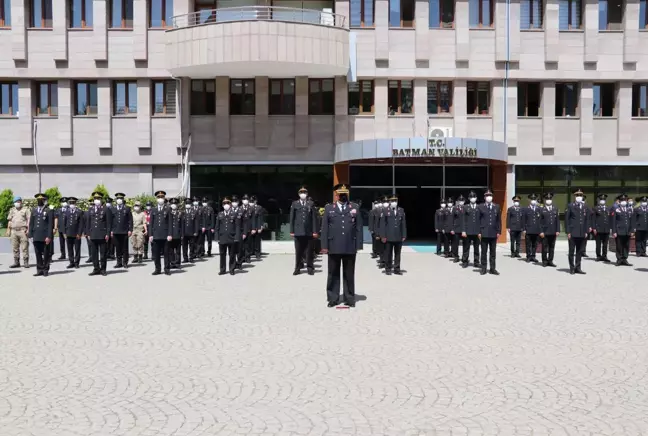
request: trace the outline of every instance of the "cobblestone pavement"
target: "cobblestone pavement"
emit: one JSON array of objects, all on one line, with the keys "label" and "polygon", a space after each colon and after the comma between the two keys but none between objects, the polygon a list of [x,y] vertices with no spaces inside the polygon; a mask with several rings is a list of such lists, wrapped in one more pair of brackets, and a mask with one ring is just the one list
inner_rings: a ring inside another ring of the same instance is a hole
[{"label": "cobblestone pavement", "polygon": [[648,435],[648,259],[633,259],[634,268],[618,268],[584,260],[585,277],[565,274],[566,257],[558,254],[559,269],[545,269],[499,255],[501,276],[482,276],[430,254],[407,253],[403,260],[405,276],[383,276],[365,253],[358,258],[357,293],[361,295],[355,310],[326,309],[325,270],[314,276],[291,276],[292,255],[272,255],[236,276],[216,276],[218,258],[199,263],[171,276],[151,277],[152,265],[115,271],[107,277],[87,277],[88,267],[70,273],[57,261],[49,278],[32,278],[33,270],[5,273],[11,257],[0,255],[0,413],[0,435],[92,435],[160,436],[165,435],[360,435],[392,436],[481,435]]}]

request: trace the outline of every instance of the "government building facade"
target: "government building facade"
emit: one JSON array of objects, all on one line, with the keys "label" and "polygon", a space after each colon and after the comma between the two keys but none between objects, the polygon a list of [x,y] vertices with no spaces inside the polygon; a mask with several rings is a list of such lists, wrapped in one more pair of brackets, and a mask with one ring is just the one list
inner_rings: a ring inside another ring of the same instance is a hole
[{"label": "government building facade", "polygon": [[300,185],[306,184],[320,205],[329,200],[334,182],[350,183],[352,196],[367,208],[376,195],[397,192],[408,211],[412,237],[431,237],[430,220],[441,198],[492,188],[496,201],[505,207],[513,194],[553,192],[556,204],[563,209],[574,188],[582,188],[590,203],[598,193],[648,195],[648,12],[644,0],[337,0],[0,0],[0,186],[25,196],[56,185],[64,195],[87,196],[96,183],[132,195],[163,189],[171,195],[186,193],[217,198],[235,193],[256,194],[272,216],[285,214]]}]

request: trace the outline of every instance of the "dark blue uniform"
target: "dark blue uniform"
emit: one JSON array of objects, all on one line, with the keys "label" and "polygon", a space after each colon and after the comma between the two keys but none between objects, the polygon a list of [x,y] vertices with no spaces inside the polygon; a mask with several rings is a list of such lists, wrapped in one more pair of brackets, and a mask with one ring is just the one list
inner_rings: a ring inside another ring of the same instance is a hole
[{"label": "dark blue uniform", "polygon": [[[60,251],[61,254],[59,259],[62,260],[66,258],[66,247],[65,234],[62,226],[62,222],[66,213],[69,209],[67,206],[58,208],[55,212],[55,219],[58,220],[59,241]],[[52,248],[51,253],[53,256],[53,248],[54,244],[52,243]]]},{"label": "dark blue uniform", "polygon": [[81,236],[84,232],[85,223],[84,222],[84,212],[77,208],[71,209],[73,208],[68,207],[66,212],[63,216],[62,223],[58,225],[60,227],[59,231],[66,236],[66,241],[69,264],[68,267],[74,267],[79,268],[80,260],[81,240]]},{"label": "dark blue uniform", "polygon": [[152,208],[150,217],[149,234],[153,239],[152,252],[152,256],[154,261],[155,267],[154,275],[159,275],[161,272],[161,257],[164,253],[164,271],[166,275],[170,274],[170,257],[168,238],[171,234],[171,216],[169,208],[164,205],[157,205]]},{"label": "dark blue uniform", "polygon": [[32,238],[37,264],[37,276],[41,275],[48,276],[50,265],[50,257],[48,245],[53,243],[54,213],[45,206],[40,206],[32,209],[31,216],[29,223],[29,228],[28,237]]},{"label": "dark blue uniform", "polygon": [[115,267],[127,267],[129,258],[129,233],[132,233],[133,227],[132,210],[127,206],[123,204],[113,206],[111,210],[112,214],[112,221],[111,236],[115,247],[117,262]]},{"label": "dark blue uniform", "polygon": [[589,209],[582,203],[575,202],[568,205],[565,215],[565,230],[568,235],[568,241],[569,247],[568,256],[571,273],[582,273],[581,266],[581,261],[584,249],[584,242],[589,232],[590,226],[589,220],[590,216]]},{"label": "dark blue uniform", "polygon": [[536,254],[539,235],[542,231],[541,226],[541,210],[539,206],[531,206],[531,205],[524,209],[523,218],[523,228],[526,233],[526,256],[527,262],[533,261],[536,262]]},{"label": "dark blue uniform", "polygon": [[485,274],[488,264],[490,267],[490,272],[494,274],[498,274],[496,267],[496,254],[497,238],[501,233],[501,213],[500,208],[497,204],[489,203],[485,203],[479,206],[481,243],[481,274]]},{"label": "dark blue uniform", "polygon": [[231,210],[223,211],[218,214],[216,218],[215,229],[215,234],[219,244],[220,264],[220,274],[226,274],[226,262],[229,251],[229,273],[234,276],[236,264],[236,254],[234,251],[235,244],[240,240],[241,228],[241,221],[239,215]]},{"label": "dark blue uniform", "polygon": [[292,203],[290,211],[290,232],[294,239],[295,253],[295,259],[294,274],[298,274],[303,264],[304,256],[306,259],[307,268],[310,275],[314,272],[312,243],[314,234],[318,233],[316,210],[312,202],[305,200],[299,200]]},{"label": "dark blue uniform", "polygon": [[646,247],[648,236],[648,206],[640,206],[634,209],[634,215],[633,220],[635,227],[635,234],[636,252],[637,256],[644,257],[646,256]]},{"label": "dark blue uniform", "polygon": [[184,262],[194,262],[196,257],[196,251],[197,245],[195,241],[197,240],[198,234],[201,230],[200,223],[200,217],[195,208],[186,208],[183,214],[183,221],[182,253]]},{"label": "dark blue uniform", "polygon": [[446,215],[445,208],[440,208],[436,210],[434,220],[434,225],[437,239],[436,252],[437,255],[440,255],[442,251],[442,247],[444,247],[444,235],[443,231],[444,227],[444,223]]},{"label": "dark blue uniform", "polygon": [[511,257],[520,257],[521,236],[524,229],[524,210],[519,206],[512,206],[508,208],[507,213],[506,225],[511,239],[510,244]]},{"label": "dark blue uniform", "polygon": [[170,233],[172,238],[171,241],[166,241],[169,246],[168,250],[170,258],[171,258],[169,262],[170,268],[179,268],[181,260],[181,244],[184,228],[184,217],[181,211],[177,209],[171,209],[170,214],[170,219],[171,229]]},{"label": "dark blue uniform", "polygon": [[463,231],[464,218],[463,215],[464,212],[463,205],[458,204],[453,207],[453,209],[451,217],[452,221],[451,238],[452,236],[451,245],[451,253],[455,263],[460,262],[459,255],[459,245]]},{"label": "dark blue uniform", "polygon": [[106,275],[107,259],[107,245],[110,235],[110,230],[112,226],[112,213],[111,209],[102,205],[92,205],[85,214],[86,221],[85,232],[88,236],[92,245],[91,255],[94,268],[91,274],[96,275],[100,273]]},{"label": "dark blue uniform", "polygon": [[474,266],[479,268],[480,264],[480,244],[478,236],[480,232],[480,218],[478,206],[475,202],[464,206],[463,213],[463,232],[467,235],[463,240],[463,251],[462,262],[464,267],[468,267],[468,259],[471,245],[473,246]]},{"label": "dark blue uniform", "polygon": [[[258,261],[261,259],[261,252],[262,230],[265,224],[265,210],[261,205],[256,204],[252,206],[253,208],[253,220],[254,224],[253,229],[255,232],[252,236],[252,253]],[[319,231],[319,225],[318,227],[318,233]]]},{"label": "dark blue uniform", "polygon": [[616,251],[617,265],[629,265],[627,261],[629,254],[630,237],[634,230],[632,207],[619,205],[613,208],[611,214],[612,228],[612,232],[616,240]]},{"label": "dark blue uniform", "polygon": [[609,236],[611,227],[610,217],[612,209],[605,205],[598,205],[592,209],[592,227],[595,233],[596,243],[596,255],[597,261],[609,261],[607,257]]},{"label": "dark blue uniform", "polygon": [[560,224],[558,210],[555,206],[551,205],[545,206],[541,209],[541,229],[543,236],[541,241],[542,247],[542,260],[543,266],[554,266],[553,262],[554,256],[556,239],[557,235],[560,231]]},{"label": "dark blue uniform", "polygon": [[387,255],[386,258],[386,270],[387,274],[391,274],[392,266],[395,274],[400,274],[401,254],[403,241],[407,238],[407,228],[405,210],[399,207],[397,209],[389,208],[383,213],[383,217],[380,223],[381,233],[386,244]]}]

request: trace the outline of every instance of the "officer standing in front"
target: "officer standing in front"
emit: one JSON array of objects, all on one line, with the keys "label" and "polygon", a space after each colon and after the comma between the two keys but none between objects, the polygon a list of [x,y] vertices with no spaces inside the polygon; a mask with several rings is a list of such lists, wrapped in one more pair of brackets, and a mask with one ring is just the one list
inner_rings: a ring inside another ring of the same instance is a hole
[{"label": "officer standing in front", "polygon": [[293,275],[299,275],[304,257],[306,258],[306,265],[309,276],[314,274],[312,242],[318,235],[316,210],[312,203],[307,201],[308,190],[303,186],[298,190],[299,200],[293,201],[290,211],[290,235],[294,239],[295,253],[295,263]]},{"label": "officer standing in front", "polygon": [[632,207],[631,209],[627,204],[628,197],[625,193],[619,196],[619,205],[614,208],[611,213],[612,227],[612,231],[616,244],[616,266],[632,266],[628,261],[630,241],[634,228]]},{"label": "officer standing in front", "polygon": [[500,275],[496,268],[496,251],[497,241],[501,233],[501,211],[499,205],[493,203],[493,193],[488,189],[485,194],[485,203],[479,206],[480,224],[480,233],[479,237],[481,242],[481,275],[487,274],[487,266],[490,266],[489,273],[495,275]]},{"label": "officer standing in front", "polygon": [[171,275],[170,266],[171,255],[170,255],[168,242],[172,241],[171,230],[171,215],[169,210],[165,203],[166,192],[160,190],[155,193],[157,204],[151,211],[151,219],[149,229],[149,240],[152,245],[152,256],[154,261],[155,269],[152,275],[160,275],[162,272],[161,259],[163,253],[164,255],[164,274]]},{"label": "officer standing in front", "polygon": [[68,203],[67,210],[62,216],[59,231],[65,236],[69,263],[67,267],[68,269],[80,267],[80,262],[81,238],[85,228],[85,223],[84,212],[77,208],[77,197],[68,197]]},{"label": "officer standing in front", "polygon": [[112,209],[112,216],[111,239],[115,247],[117,260],[114,268],[128,268],[129,256],[129,239],[132,234],[133,228],[132,211],[125,203],[125,193],[115,193],[116,204]]},{"label": "officer standing in front", "polygon": [[363,231],[362,218],[357,204],[349,202],[349,187],[343,184],[337,184],[334,189],[337,197],[335,204],[326,206],[323,218],[322,229],[322,252],[328,256],[327,298],[329,307],[334,307],[339,304],[340,288],[340,273],[342,268],[343,303],[349,307],[355,307],[355,265],[357,251],[362,249],[363,241]]},{"label": "officer standing in front", "polygon": [[28,208],[23,206],[23,202],[21,197],[14,197],[14,206],[10,211],[8,217],[8,230],[12,247],[14,262],[9,268],[19,268],[21,255],[23,260],[23,268],[29,268],[29,246],[28,233],[31,214]]},{"label": "officer standing in front", "polygon": [[110,238],[110,234],[112,226],[112,213],[111,209],[101,204],[103,196],[100,192],[93,192],[93,206],[89,207],[85,214],[85,232],[88,236],[92,246],[91,255],[94,268],[90,276],[100,275],[107,276],[107,245]]},{"label": "officer standing in front", "polygon": [[33,209],[29,223],[29,231],[28,236],[33,242],[37,265],[37,271],[33,276],[48,276],[49,272],[51,258],[49,253],[48,246],[53,243],[54,215],[45,205],[46,195],[38,192],[35,197],[37,200],[37,207]]},{"label": "officer standing in front", "polygon": [[[216,215],[215,233],[219,246],[220,268],[219,275],[227,274],[226,267],[228,264],[230,275],[235,275],[236,263],[236,256],[235,247],[236,243],[240,238],[240,228],[241,222],[238,214],[234,213],[231,209],[231,200],[226,196],[222,201],[223,210]],[[227,258],[229,253],[229,263]]]},{"label": "officer standing in front", "polygon": [[540,208],[537,204],[537,194],[533,193],[528,195],[530,202],[529,206],[524,211],[523,218],[524,216],[524,224],[523,228],[526,235],[525,237],[526,247],[526,262],[531,262],[538,263],[536,256],[538,240],[541,230],[541,217]]},{"label": "officer standing in front", "polygon": [[612,209],[606,205],[607,194],[599,194],[598,199],[598,205],[592,209],[592,223],[591,223],[596,242],[596,261],[598,262],[602,261],[608,263],[611,261],[607,258],[608,244],[611,226],[610,216],[611,216]]},{"label": "officer standing in front", "polygon": [[463,195],[459,195],[452,212],[451,249],[454,264],[460,262],[459,253],[459,247],[463,232],[463,222],[464,206],[465,200]]},{"label": "officer standing in front", "polygon": [[520,197],[516,195],[512,198],[513,206],[509,207],[507,213],[506,225],[510,238],[510,249],[512,258],[521,258],[520,254],[521,236],[523,231],[524,219],[524,211],[520,206]]},{"label": "officer standing in front", "polygon": [[394,274],[398,275],[402,275],[401,268],[401,257],[402,245],[407,237],[407,231],[406,216],[403,208],[398,207],[398,198],[395,194],[389,198],[390,204],[388,210],[383,212],[383,216],[380,223],[381,229],[382,240],[386,245],[387,254],[386,259],[386,267],[385,271],[387,275],[391,275],[393,269]]},{"label": "officer standing in front", "polygon": [[446,203],[444,199],[442,199],[440,204],[440,208],[435,211],[434,226],[437,239],[436,252],[437,255],[445,254],[444,247],[444,234],[445,220],[447,215],[446,212]]},{"label": "officer standing in front", "polygon": [[542,233],[540,235],[542,246],[542,265],[545,267],[555,267],[557,266],[553,263],[556,239],[560,232],[560,223],[557,209],[553,204],[553,193],[546,193],[544,196],[544,205],[541,210],[541,229]]},{"label": "officer standing in front", "polygon": [[647,257],[646,248],[648,236],[648,196],[637,197],[637,200],[639,206],[633,210],[633,220],[635,227],[635,232],[636,254],[639,257]]},{"label": "officer standing in front", "polygon": [[569,249],[568,254],[570,270],[570,274],[586,274],[582,270],[581,263],[584,241],[591,229],[589,221],[590,215],[589,211],[583,203],[583,192],[579,189],[574,192],[575,202],[568,205],[565,216],[565,228],[568,238]]},{"label": "officer standing in front", "polygon": [[184,228],[183,215],[178,208],[179,201],[176,197],[169,200],[171,212],[170,210],[170,229],[171,240],[167,243],[169,246],[168,251],[170,259],[169,262],[170,268],[176,269],[180,268],[181,254],[181,244]]},{"label": "officer standing in front", "polygon": [[480,243],[479,239],[480,227],[479,212],[477,204],[477,195],[474,191],[470,191],[469,196],[469,204],[464,206],[463,217],[463,228],[462,237],[463,243],[462,264],[463,268],[467,268],[469,265],[469,255],[471,244],[473,247],[474,267],[480,268]]},{"label": "officer standing in front", "polygon": [[66,260],[66,248],[65,231],[62,226],[63,218],[68,209],[68,198],[62,196],[60,207],[54,211],[55,218],[55,222],[54,227],[56,233],[58,232],[59,245],[60,249],[60,256],[58,260]]}]

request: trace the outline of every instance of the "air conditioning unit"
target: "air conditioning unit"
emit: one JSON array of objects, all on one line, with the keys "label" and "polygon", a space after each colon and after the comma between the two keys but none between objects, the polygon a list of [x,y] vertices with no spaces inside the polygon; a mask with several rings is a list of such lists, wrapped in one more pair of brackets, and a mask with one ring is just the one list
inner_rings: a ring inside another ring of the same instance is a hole
[{"label": "air conditioning unit", "polygon": [[453,128],[451,127],[429,126],[428,131],[428,139],[436,139],[452,137],[453,135]]}]

